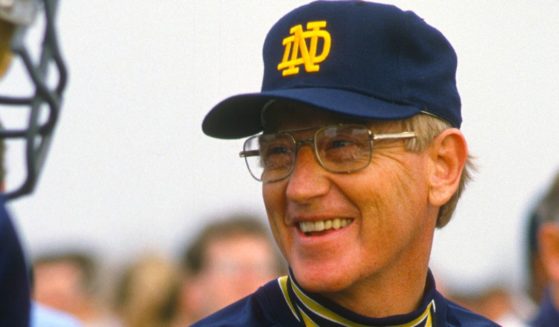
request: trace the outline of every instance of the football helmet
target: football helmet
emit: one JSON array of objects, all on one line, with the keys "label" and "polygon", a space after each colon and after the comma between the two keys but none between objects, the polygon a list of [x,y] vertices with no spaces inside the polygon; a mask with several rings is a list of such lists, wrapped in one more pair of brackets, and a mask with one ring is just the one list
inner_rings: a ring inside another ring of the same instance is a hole
[{"label": "football helmet", "polygon": [[[20,61],[23,70],[28,74],[29,94],[13,95],[0,94],[0,141],[6,142],[21,139],[23,146],[23,154],[25,165],[24,176],[15,186],[10,188],[5,195],[9,200],[32,192],[35,186],[46,157],[54,130],[59,118],[63,93],[67,83],[67,69],[59,48],[55,24],[55,17],[57,10],[58,0],[0,0],[0,20],[4,20],[4,27],[9,27],[11,38],[10,43],[12,61]],[[39,38],[41,39],[35,53],[30,51],[26,37],[28,30],[35,20],[43,22]],[[3,118],[16,111],[23,118],[21,123],[11,125]]]}]

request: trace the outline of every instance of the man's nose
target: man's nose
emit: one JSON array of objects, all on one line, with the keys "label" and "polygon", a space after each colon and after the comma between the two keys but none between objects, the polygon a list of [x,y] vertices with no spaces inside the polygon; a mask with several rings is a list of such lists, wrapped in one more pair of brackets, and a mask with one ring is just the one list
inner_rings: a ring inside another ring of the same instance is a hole
[{"label": "man's nose", "polygon": [[329,188],[329,182],[325,175],[328,173],[320,164],[315,156],[311,146],[304,146],[299,148],[295,161],[292,173],[288,179],[288,183],[286,193],[287,198],[292,201],[304,203],[316,197],[326,194]]}]

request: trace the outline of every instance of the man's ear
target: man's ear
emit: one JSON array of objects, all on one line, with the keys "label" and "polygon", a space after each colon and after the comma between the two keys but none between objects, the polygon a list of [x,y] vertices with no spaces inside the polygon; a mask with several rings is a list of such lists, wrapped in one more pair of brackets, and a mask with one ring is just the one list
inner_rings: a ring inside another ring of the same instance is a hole
[{"label": "man's ear", "polygon": [[543,265],[548,276],[555,283],[559,282],[559,226],[555,223],[545,223],[541,225],[538,231],[538,243],[540,250]]},{"label": "man's ear", "polygon": [[456,127],[442,131],[433,141],[428,149],[428,153],[430,161],[429,180],[429,200],[432,205],[440,207],[447,203],[458,189],[462,174],[468,155],[467,144],[463,135]]}]

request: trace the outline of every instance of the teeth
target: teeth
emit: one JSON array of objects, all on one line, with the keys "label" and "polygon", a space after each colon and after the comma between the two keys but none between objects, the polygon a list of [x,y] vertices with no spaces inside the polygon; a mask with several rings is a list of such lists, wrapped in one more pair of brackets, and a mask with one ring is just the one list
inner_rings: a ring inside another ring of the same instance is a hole
[{"label": "teeth", "polygon": [[308,221],[299,223],[299,228],[302,232],[306,233],[311,232],[317,232],[334,229],[339,229],[345,227],[351,223],[351,219],[343,219],[337,218],[335,219],[318,221],[312,222]]},{"label": "teeth", "polygon": [[341,221],[339,219],[335,219],[333,222],[333,228],[335,229],[339,229],[341,226]]}]

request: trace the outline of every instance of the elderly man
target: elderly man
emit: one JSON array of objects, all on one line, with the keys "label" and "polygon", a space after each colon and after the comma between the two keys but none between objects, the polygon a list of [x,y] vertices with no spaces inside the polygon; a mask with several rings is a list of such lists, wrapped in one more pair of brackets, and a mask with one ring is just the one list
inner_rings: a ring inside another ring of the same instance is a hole
[{"label": "elderly man", "polygon": [[[0,94],[0,110],[3,127],[0,127],[0,292],[0,326],[8,326],[12,327],[29,326],[30,320],[30,290],[28,282],[28,271],[20,243],[11,219],[5,208],[5,201],[32,192],[45,157],[53,130],[57,122],[63,90],[66,84],[66,70],[58,46],[54,21],[58,0],[12,0],[10,1],[0,1],[0,78],[5,76],[12,59],[16,59],[26,71],[33,87],[25,97],[11,96]],[[6,191],[3,165],[4,161],[4,143],[11,140],[24,141],[26,160],[26,178],[19,184]],[[38,58],[35,62],[25,44],[25,32],[32,24],[37,14],[44,15],[45,28]],[[22,114],[27,125],[11,123],[17,119],[10,114],[15,112]],[[47,70],[52,74],[51,83],[47,83]],[[13,119],[5,119],[7,114]]]},{"label": "elderly man", "polygon": [[434,230],[447,224],[467,179],[468,152],[465,139],[459,128],[461,124],[460,100],[455,81],[457,59],[454,51],[443,35],[412,12],[405,12],[393,6],[359,1],[317,1],[293,10],[277,22],[268,33],[264,46],[264,78],[261,92],[234,96],[219,103],[205,118],[202,128],[207,135],[225,139],[248,137],[241,152],[253,177],[262,183],[264,201],[273,234],[290,268],[289,275],[267,284],[249,297],[199,322],[198,326],[491,326],[495,324],[448,301],[438,292],[428,266]]}]

